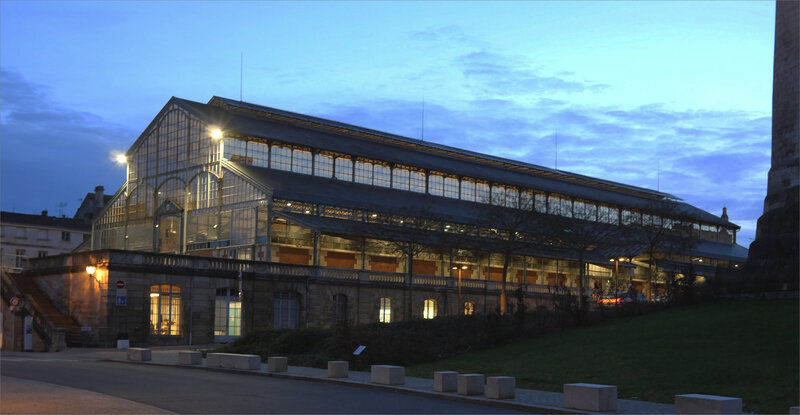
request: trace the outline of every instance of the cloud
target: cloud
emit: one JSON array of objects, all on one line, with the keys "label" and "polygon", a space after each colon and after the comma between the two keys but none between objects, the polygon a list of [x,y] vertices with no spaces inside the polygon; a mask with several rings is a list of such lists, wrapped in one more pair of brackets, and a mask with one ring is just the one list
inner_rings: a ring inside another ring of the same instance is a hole
[{"label": "cloud", "polygon": [[[3,138],[0,144],[2,150],[0,172],[2,179],[2,209],[26,213],[35,213],[47,209],[53,214],[60,211],[70,217],[81,202],[77,200],[94,189],[95,185],[104,185],[108,194],[116,191],[116,187],[124,181],[124,168],[114,166],[109,156],[112,151],[125,150],[136,135],[134,131],[106,121],[95,114],[68,109],[53,101],[46,87],[29,82],[18,73],[3,68],[0,72],[2,80],[0,126]],[[60,201],[68,205],[62,209],[58,207]]]},{"label": "cloud", "polygon": [[514,58],[497,53],[485,51],[478,51],[461,55],[455,58],[455,65],[461,69],[462,73],[469,81],[474,81],[473,89],[483,93],[523,95],[561,92],[566,93],[593,92],[600,92],[607,89],[610,85],[571,80],[567,78],[571,75],[560,72],[558,76],[541,74],[540,71],[528,68],[524,60]]}]

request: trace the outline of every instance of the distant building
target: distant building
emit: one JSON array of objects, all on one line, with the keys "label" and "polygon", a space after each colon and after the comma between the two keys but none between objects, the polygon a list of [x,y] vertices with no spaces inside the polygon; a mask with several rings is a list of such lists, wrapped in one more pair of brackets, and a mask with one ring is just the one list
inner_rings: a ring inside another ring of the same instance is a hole
[{"label": "distant building", "polygon": [[96,186],[94,192],[87,193],[81,204],[75,213],[74,218],[81,220],[88,226],[91,226],[95,219],[113,197],[112,195],[104,195],[104,186]]},{"label": "distant building", "polygon": [[0,253],[3,259],[3,265],[8,268],[19,268],[23,267],[28,258],[42,257],[67,253],[71,252],[79,245],[91,237],[91,227],[81,220],[71,218],[47,216],[48,211],[42,211],[40,215],[5,212],[0,212]]}]

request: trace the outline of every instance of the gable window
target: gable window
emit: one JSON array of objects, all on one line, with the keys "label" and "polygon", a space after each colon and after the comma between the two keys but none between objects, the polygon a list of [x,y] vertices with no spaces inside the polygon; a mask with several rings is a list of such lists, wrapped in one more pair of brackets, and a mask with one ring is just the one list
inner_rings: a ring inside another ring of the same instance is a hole
[{"label": "gable window", "polygon": [[150,334],[166,336],[181,336],[181,287],[167,284],[160,284],[150,286]]}]

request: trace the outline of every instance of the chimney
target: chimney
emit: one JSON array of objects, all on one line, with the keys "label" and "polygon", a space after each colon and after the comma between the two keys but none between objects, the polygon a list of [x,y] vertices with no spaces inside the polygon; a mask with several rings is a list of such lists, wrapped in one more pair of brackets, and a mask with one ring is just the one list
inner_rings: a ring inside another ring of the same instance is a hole
[{"label": "chimney", "polygon": [[725,207],[723,207],[722,216],[721,214],[721,219],[726,220],[724,221],[729,221],[729,218],[727,212],[727,208]]},{"label": "chimney", "polygon": [[48,213],[48,211],[47,210],[43,210],[42,212],[41,210],[41,216],[45,216],[46,217]]},{"label": "chimney", "polygon": [[95,189],[95,200],[96,206],[101,207],[103,207],[104,202],[103,197],[104,191],[104,187],[102,186],[96,186]]}]

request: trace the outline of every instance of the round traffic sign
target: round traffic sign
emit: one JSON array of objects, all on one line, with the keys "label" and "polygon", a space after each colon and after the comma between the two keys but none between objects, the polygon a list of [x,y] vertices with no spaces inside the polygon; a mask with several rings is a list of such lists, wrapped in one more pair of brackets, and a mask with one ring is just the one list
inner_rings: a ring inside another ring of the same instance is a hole
[{"label": "round traffic sign", "polygon": [[121,280],[118,280],[116,283],[116,287],[121,289],[125,287],[125,282]]},{"label": "round traffic sign", "polygon": [[18,306],[20,301],[18,297],[12,297],[10,300],[10,305],[12,306]]}]

